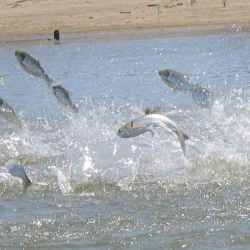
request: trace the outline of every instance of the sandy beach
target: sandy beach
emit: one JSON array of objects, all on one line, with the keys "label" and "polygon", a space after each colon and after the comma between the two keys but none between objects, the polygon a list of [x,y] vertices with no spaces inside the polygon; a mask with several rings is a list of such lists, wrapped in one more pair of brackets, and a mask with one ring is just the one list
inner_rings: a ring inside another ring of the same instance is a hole
[{"label": "sandy beach", "polygon": [[247,25],[250,21],[250,0],[163,0],[133,0],[128,1],[110,0],[42,0],[2,0],[0,3],[0,32],[1,38],[6,37],[15,37],[16,40],[20,37],[39,36],[51,36],[53,30],[57,29],[66,34],[82,32],[105,31],[125,31],[143,29],[183,27],[193,27],[198,26],[202,27],[224,25]]}]

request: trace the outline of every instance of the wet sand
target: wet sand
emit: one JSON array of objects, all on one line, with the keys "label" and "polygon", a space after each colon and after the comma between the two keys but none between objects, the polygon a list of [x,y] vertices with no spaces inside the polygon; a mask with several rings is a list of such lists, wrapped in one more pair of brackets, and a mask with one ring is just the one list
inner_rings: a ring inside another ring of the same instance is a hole
[{"label": "wet sand", "polygon": [[250,22],[250,0],[229,0],[225,1],[221,0],[155,0],[148,1],[144,0],[123,1],[113,0],[59,0],[2,0],[0,3],[0,28],[1,40],[11,38],[15,40],[24,37],[46,36],[51,37],[54,29],[59,29],[62,34],[70,34],[88,32],[113,31],[133,31],[136,37],[136,31],[147,29],[163,29],[172,31],[176,28],[181,28],[188,27],[192,29],[196,27],[207,30],[212,29],[217,29],[223,27],[231,27],[236,24],[233,28],[246,25]]}]

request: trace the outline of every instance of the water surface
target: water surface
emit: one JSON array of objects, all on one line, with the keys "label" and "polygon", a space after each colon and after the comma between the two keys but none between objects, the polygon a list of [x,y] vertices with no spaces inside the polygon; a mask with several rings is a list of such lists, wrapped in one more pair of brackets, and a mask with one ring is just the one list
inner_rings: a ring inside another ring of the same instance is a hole
[{"label": "water surface", "polygon": [[[44,43],[34,46],[19,45],[1,47],[0,74],[7,74],[0,96],[16,109],[24,127],[20,129],[0,118],[0,171],[0,249],[179,249],[246,249],[250,247],[250,192],[249,188],[250,110],[249,68],[250,62],[250,35],[246,33],[201,36],[124,41],[88,43],[77,42],[52,46]],[[154,137],[147,133],[136,138],[126,139],[119,138],[116,133],[121,125],[143,114],[146,108],[159,108],[179,125],[191,138],[187,143],[187,155],[183,155],[175,136],[158,129]],[[42,80],[30,76],[19,67],[14,55],[15,49],[22,49],[39,59],[48,74],[69,90],[73,101],[80,108],[80,114],[76,116],[65,112],[57,103]],[[214,104],[209,110],[197,106],[189,93],[175,93],[160,80],[158,70],[167,68],[191,75],[192,83],[198,84],[214,92]],[[20,181],[8,174],[5,164],[10,158],[18,158],[22,163],[33,183],[44,183],[45,189],[41,191],[31,190],[23,195]]]}]

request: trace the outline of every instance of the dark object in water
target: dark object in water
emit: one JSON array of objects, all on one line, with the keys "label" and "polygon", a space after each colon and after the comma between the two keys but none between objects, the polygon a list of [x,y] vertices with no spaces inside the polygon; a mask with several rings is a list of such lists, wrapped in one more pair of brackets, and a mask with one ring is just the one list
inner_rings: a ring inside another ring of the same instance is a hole
[{"label": "dark object in water", "polygon": [[55,41],[59,41],[60,39],[60,35],[59,30],[55,30],[54,33],[54,39]]}]

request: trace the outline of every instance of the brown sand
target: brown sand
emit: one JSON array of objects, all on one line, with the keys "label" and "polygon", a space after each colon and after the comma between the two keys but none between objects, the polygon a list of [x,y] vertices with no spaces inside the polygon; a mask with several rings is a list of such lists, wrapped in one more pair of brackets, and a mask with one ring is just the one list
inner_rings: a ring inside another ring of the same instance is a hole
[{"label": "brown sand", "polygon": [[215,25],[250,24],[250,0],[147,0],[0,0],[0,34],[1,38],[14,36],[17,38],[22,36],[51,35],[55,29],[59,29],[63,33],[89,32],[92,31],[110,31],[144,29],[155,28],[186,27]]}]

